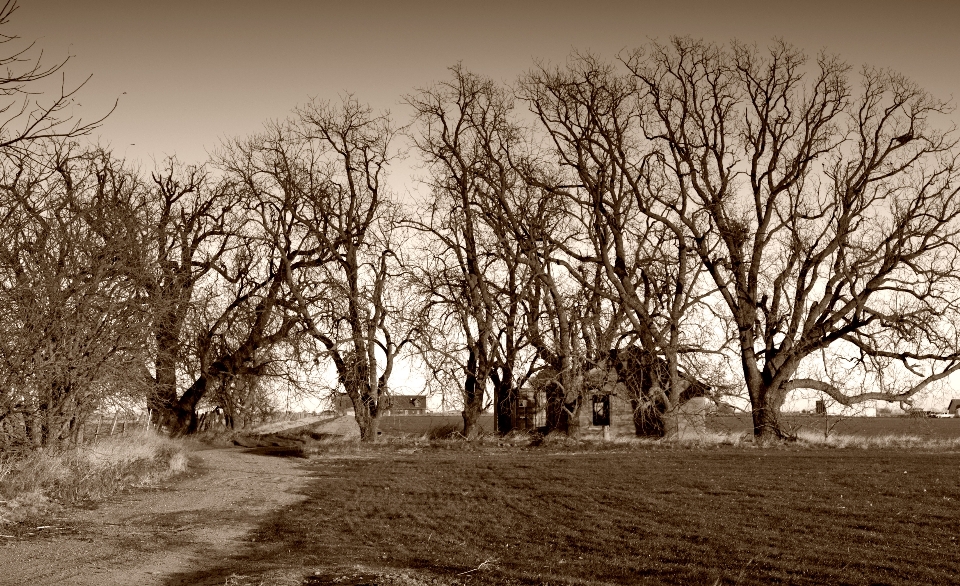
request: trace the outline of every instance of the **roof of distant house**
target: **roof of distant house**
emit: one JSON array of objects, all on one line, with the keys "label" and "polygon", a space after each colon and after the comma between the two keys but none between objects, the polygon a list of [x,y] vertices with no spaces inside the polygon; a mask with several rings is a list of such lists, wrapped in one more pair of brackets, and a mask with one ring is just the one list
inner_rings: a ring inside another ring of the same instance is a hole
[{"label": "roof of distant house", "polygon": [[426,409],[426,397],[413,395],[394,395],[390,397],[390,409]]}]

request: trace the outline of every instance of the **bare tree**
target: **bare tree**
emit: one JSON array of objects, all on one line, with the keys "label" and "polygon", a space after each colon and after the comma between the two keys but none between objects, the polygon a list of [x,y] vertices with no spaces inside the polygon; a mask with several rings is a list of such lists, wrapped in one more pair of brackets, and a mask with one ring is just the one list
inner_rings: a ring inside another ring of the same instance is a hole
[{"label": "bare tree", "polygon": [[[392,157],[391,144],[396,132],[387,115],[375,115],[369,107],[348,95],[339,106],[315,101],[298,110],[300,131],[321,164],[319,177],[323,191],[322,207],[316,207],[317,219],[324,219],[323,231],[318,231],[316,222],[311,227],[313,236],[335,254],[328,273],[333,278],[326,281],[327,292],[335,294],[319,312],[301,304],[301,312],[309,319],[310,331],[323,345],[336,366],[340,382],[353,402],[363,441],[375,441],[389,378],[392,373],[396,357],[409,340],[406,336],[395,340],[398,307],[390,303],[391,288],[397,284],[396,264],[398,260],[397,223],[399,212],[390,199],[385,180],[388,165]],[[323,320],[324,328],[318,327],[318,316]]]},{"label": "bare tree", "polygon": [[41,163],[32,154],[22,153],[16,166],[10,164],[16,157],[8,152],[0,186],[0,225],[5,235],[0,250],[0,305],[4,308],[0,323],[3,333],[0,349],[2,380],[0,384],[0,420],[6,419],[21,427],[20,439],[38,446],[57,446],[68,441],[78,441],[85,418],[108,401],[140,398],[147,390],[139,369],[129,367],[141,363],[146,356],[150,317],[135,276],[143,271],[144,242],[139,238],[135,201],[141,182],[106,153],[62,145]]},{"label": "bare tree", "polygon": [[[594,316],[602,316],[601,303],[614,306],[605,312],[621,316],[608,324],[609,333],[595,336],[591,359],[602,365],[616,342],[638,343],[654,365],[656,355],[664,357],[668,376],[643,377],[654,385],[645,391],[657,395],[655,403],[665,405],[669,431],[676,428],[675,418],[682,393],[689,381],[680,372],[680,357],[703,349],[701,335],[702,301],[711,295],[712,288],[704,286],[702,266],[691,256],[691,235],[680,218],[687,210],[672,200],[669,207],[659,202],[664,196],[664,178],[656,174],[657,166],[650,166],[651,153],[640,124],[644,113],[634,81],[591,55],[575,55],[565,68],[539,68],[525,77],[521,93],[547,134],[551,152],[558,161],[563,184],[540,184],[565,201],[571,227],[569,234],[549,235],[562,254],[557,260],[584,290],[589,290]],[[641,429],[663,430],[659,411],[644,413],[638,410],[636,415],[638,434]],[[636,405],[649,405],[639,397],[630,397]],[[599,323],[592,328],[600,333]]]},{"label": "bare tree", "polygon": [[552,190],[541,187],[554,178],[547,179],[542,161],[522,141],[526,131],[505,118],[486,147],[490,160],[495,162],[488,171],[490,178],[509,189],[490,189],[482,192],[479,207],[487,224],[498,241],[514,243],[501,249],[507,262],[522,265],[529,276],[526,287],[517,290],[521,295],[525,334],[536,353],[540,380],[545,382],[547,431],[559,431],[575,435],[579,433],[584,354],[581,324],[579,285],[567,272],[571,265],[566,263],[559,242],[570,233],[569,217],[564,207],[567,203]]},{"label": "bare tree", "polygon": [[[515,373],[525,340],[521,310],[521,295],[530,274],[518,260],[516,251],[506,253],[503,248],[516,248],[516,240],[500,238],[485,224],[479,201],[483,192],[512,189],[488,170],[497,163],[490,160],[490,145],[505,115],[503,90],[457,65],[451,68],[452,78],[405,99],[415,110],[417,131],[413,141],[425,160],[430,175],[425,183],[431,193],[422,205],[421,220],[410,221],[429,243],[417,282],[429,302],[430,313],[442,335],[461,341],[465,359],[443,344],[440,352],[463,368],[463,435],[469,439],[476,437],[480,413],[486,408],[486,385],[492,381],[497,431],[506,432],[513,426],[512,409],[516,398]],[[424,341],[435,354],[439,345]],[[438,324],[453,322],[449,327]]]},{"label": "bare tree", "polygon": [[296,336],[302,328],[299,316],[290,309],[281,264],[276,251],[252,238],[243,238],[240,246],[221,263],[220,269],[214,277],[204,281],[200,295],[195,295],[192,320],[189,328],[196,336],[189,350],[192,359],[187,369],[192,381],[174,403],[171,431],[175,434],[196,432],[198,421],[197,408],[201,400],[211,392],[228,393],[235,382],[268,375],[268,367],[274,362],[274,350]]},{"label": "bare tree", "polygon": [[[35,58],[30,57],[34,44],[5,51],[7,44],[16,44],[20,37],[12,34],[0,32],[0,65],[0,101],[0,153],[27,153],[32,144],[51,139],[75,139],[87,135],[100,126],[113,109],[101,118],[86,123],[80,118],[75,119],[65,112],[75,103],[75,96],[90,78],[71,90],[66,88],[65,77],[58,94],[51,97],[35,90],[37,83],[61,73],[69,58],[49,66],[42,63],[42,55]],[[16,0],[7,0],[0,9],[0,27],[6,27],[18,6]]]},{"label": "bare tree", "polygon": [[349,96],[338,105],[315,101],[301,108],[286,122],[269,125],[266,133],[234,147],[226,166],[244,183],[247,200],[256,202],[257,226],[263,242],[276,256],[277,286],[282,292],[284,310],[297,319],[303,333],[321,345],[320,355],[332,359],[340,384],[351,398],[364,442],[374,440],[395,358],[407,342],[407,336],[394,337],[399,322],[391,288],[398,276],[399,252],[396,209],[389,198],[383,181],[391,155],[390,142],[395,132],[387,116],[375,116],[370,109]]},{"label": "bare tree", "polygon": [[[657,145],[660,175],[670,178],[670,187],[656,196],[684,222],[690,242],[714,282],[734,326],[738,352],[752,408],[755,434],[762,439],[784,435],[778,415],[790,389],[817,388],[843,404],[872,399],[904,400],[960,368],[956,330],[958,193],[955,140],[934,125],[934,118],[948,109],[900,75],[864,67],[857,84],[850,81],[849,68],[837,59],[822,54],[812,64],[802,52],[779,41],[765,51],[734,43],[729,49],[683,37],[630,54],[623,60],[641,89],[645,113],[642,123],[646,136]],[[874,390],[845,389],[817,376],[816,362],[829,353],[846,361]]]},{"label": "bare tree", "polygon": [[147,404],[156,423],[172,423],[177,419],[174,415],[179,393],[178,372],[185,372],[190,339],[196,339],[198,331],[186,329],[193,305],[201,301],[196,298],[198,286],[209,276],[223,271],[224,257],[238,245],[240,218],[236,193],[227,182],[214,182],[205,168],[181,165],[175,158],[169,158],[159,171],[152,173],[152,185],[143,194],[141,208],[143,238],[150,244],[149,268],[139,275],[152,312],[153,339],[155,350],[152,379],[155,388],[148,398]]},{"label": "bare tree", "polygon": [[465,429],[469,429],[470,420],[482,405],[487,376],[494,379],[497,409],[508,409],[516,386],[512,381],[522,348],[529,343],[540,366],[553,374],[540,376],[537,380],[549,380],[547,427],[577,433],[579,419],[581,343],[575,324],[576,285],[564,275],[554,275],[552,254],[557,250],[549,236],[565,218],[558,208],[564,202],[529,178],[545,171],[530,140],[530,130],[519,123],[509,91],[454,66],[453,80],[408,99],[417,112],[421,131],[417,143],[430,165],[435,199],[428,229],[442,240],[445,252],[450,255],[445,267],[450,269],[444,287],[457,287],[461,297],[449,305],[459,321],[456,335],[466,341]]},{"label": "bare tree", "polygon": [[[42,93],[43,82],[61,72],[69,58],[49,66],[42,61],[42,54],[32,58],[33,44],[17,48],[19,36],[0,31],[0,164],[3,185],[0,223],[5,235],[0,271],[6,273],[1,287],[5,300],[2,327],[8,335],[3,345],[6,385],[0,393],[0,421],[14,414],[28,427],[32,442],[44,445],[77,438],[83,418],[107,394],[115,392],[118,372],[112,369],[121,353],[139,353],[141,340],[130,330],[131,340],[122,342],[113,334],[130,326],[131,300],[136,296],[121,275],[128,275],[122,264],[132,258],[104,241],[91,221],[105,220],[94,206],[101,204],[121,223],[130,209],[122,202],[133,182],[131,175],[99,150],[81,151],[72,140],[87,135],[101,124],[106,116],[87,123],[67,113],[82,85],[68,90],[64,79],[57,95]],[[0,9],[0,26],[5,32],[17,7],[16,0],[7,0]],[[96,251],[97,247],[115,252],[107,257]],[[126,241],[127,250],[136,250],[136,241]],[[74,321],[69,320],[69,311],[76,311]],[[128,386],[136,394],[138,385]],[[121,185],[110,183],[122,178]]]},{"label": "bare tree", "polygon": [[[146,230],[154,241],[152,272],[143,280],[156,316],[155,338],[156,348],[155,392],[152,401],[173,434],[191,433],[197,430],[199,403],[207,397],[217,396],[224,404],[235,390],[242,393],[258,378],[273,373],[278,346],[288,343],[303,328],[295,311],[290,308],[281,253],[263,232],[290,229],[282,218],[263,213],[263,203],[249,174],[247,143],[238,141],[227,148],[219,163],[219,179],[212,181],[203,169],[181,167],[173,161],[153,177],[154,187],[147,207],[151,211]],[[178,379],[182,372],[186,380],[182,386]]]}]

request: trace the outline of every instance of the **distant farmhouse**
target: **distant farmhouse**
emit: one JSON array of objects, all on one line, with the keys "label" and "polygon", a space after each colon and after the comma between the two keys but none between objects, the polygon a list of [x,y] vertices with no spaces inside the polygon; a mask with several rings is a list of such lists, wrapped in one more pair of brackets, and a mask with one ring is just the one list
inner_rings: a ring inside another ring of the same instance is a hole
[{"label": "distant farmhouse", "polygon": [[[426,397],[421,396],[399,395],[391,395],[382,402],[383,409],[381,415],[422,415],[426,413]],[[346,393],[333,396],[334,409],[338,415],[355,415],[355,410],[352,401]]]},{"label": "distant farmhouse", "polygon": [[421,396],[399,395],[391,395],[389,399],[388,405],[386,409],[383,413],[385,415],[422,415],[426,413],[426,397]]}]

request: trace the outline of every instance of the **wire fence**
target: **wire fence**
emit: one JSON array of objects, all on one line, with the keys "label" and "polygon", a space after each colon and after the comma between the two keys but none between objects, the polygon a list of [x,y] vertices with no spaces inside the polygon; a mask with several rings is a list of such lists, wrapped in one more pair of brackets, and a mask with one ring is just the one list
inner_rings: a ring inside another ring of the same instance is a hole
[{"label": "wire fence", "polygon": [[113,413],[95,415],[88,420],[84,428],[83,441],[89,443],[107,437],[129,435],[142,430],[148,429],[150,425],[148,413],[140,414],[117,411]]}]

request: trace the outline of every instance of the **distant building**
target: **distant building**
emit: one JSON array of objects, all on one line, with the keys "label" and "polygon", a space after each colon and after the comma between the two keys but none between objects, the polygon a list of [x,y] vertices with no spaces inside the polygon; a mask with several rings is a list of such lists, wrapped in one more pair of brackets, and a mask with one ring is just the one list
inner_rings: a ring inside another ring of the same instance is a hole
[{"label": "distant building", "polygon": [[355,409],[351,398],[346,393],[339,393],[341,394],[334,395],[332,399],[333,405],[333,410],[339,415],[355,415]]},{"label": "distant building", "polygon": [[946,411],[950,414],[960,417],[960,399],[952,399]]},{"label": "distant building", "polygon": [[384,415],[422,415],[426,413],[426,397],[422,396],[398,395],[390,395],[386,409],[383,412]]},{"label": "distant building", "polygon": [[[399,395],[389,395],[384,397],[381,402],[382,411],[381,415],[421,415],[426,413],[426,397],[421,396]],[[339,415],[355,415],[355,409],[351,398],[345,392],[332,396],[333,410]]]}]

